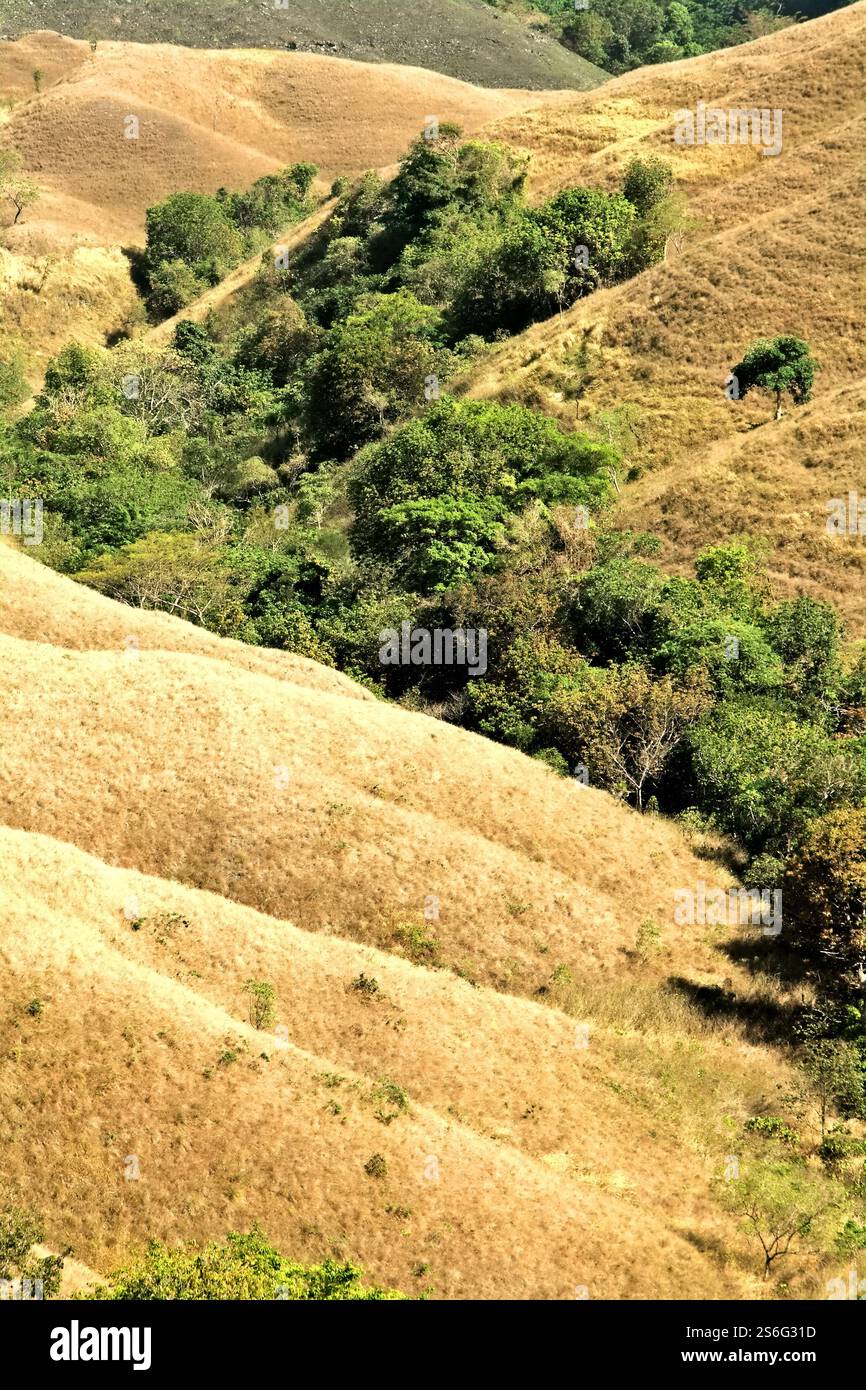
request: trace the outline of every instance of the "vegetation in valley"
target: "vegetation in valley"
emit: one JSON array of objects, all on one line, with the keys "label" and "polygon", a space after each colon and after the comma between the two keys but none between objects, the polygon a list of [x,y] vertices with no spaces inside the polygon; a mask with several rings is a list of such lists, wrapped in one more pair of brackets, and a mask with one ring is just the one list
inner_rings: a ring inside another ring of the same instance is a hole
[{"label": "vegetation in valley", "polygon": [[166,1300],[202,1300],[373,1301],[402,1299],[407,1296],[397,1291],[365,1286],[361,1281],[363,1270],[349,1262],[328,1258],[318,1265],[301,1265],[282,1256],[261,1231],[255,1228],[247,1233],[230,1233],[225,1242],[212,1241],[200,1248],[170,1247],[154,1240],[138,1258],[106,1275],[106,1282],[78,1296],[88,1300],[141,1301]]},{"label": "vegetation in valley", "polygon": [[589,61],[616,75],[640,66],[675,61],[766,36],[805,18],[812,18],[839,6],[831,0],[786,0],[773,4],[758,0],[486,0],[494,7],[509,11],[536,11],[545,16],[561,43]]},{"label": "vegetation in valley", "polygon": [[[754,892],[784,891],[788,965],[806,986],[782,1041],[800,1064],[801,1087],[742,1136],[742,1171],[721,1178],[718,1197],[759,1251],[767,1276],[799,1248],[848,1254],[864,1247],[866,864],[866,649],[852,647],[832,606],[808,597],[776,599],[760,539],[736,536],[702,548],[688,577],[662,570],[657,537],[613,527],[608,509],[629,477],[625,443],[636,422],[626,403],[569,431],[523,404],[467,399],[462,377],[497,342],[655,264],[685,214],[662,159],[632,160],[618,189],[566,188],[534,208],[525,199],[526,160],[503,145],[466,140],[445,123],[416,139],[390,183],[374,174],[334,187],[335,209],[317,232],[291,256],[264,249],[260,272],[240,297],[202,324],[180,319],[169,347],[133,337],[108,350],[70,344],[51,361],[34,408],[15,419],[20,369],[10,360],[0,374],[8,415],[0,430],[0,475],[7,495],[45,499],[44,560],[117,600],[177,614],[226,637],[300,653],[346,672],[379,695],[448,720],[542,760],[556,773],[606,790],[647,814],[675,815],[690,834],[714,837]],[[149,210],[141,280],[155,318],[180,309],[305,208],[315,170],[305,165],[259,181],[247,193],[177,194]],[[353,1266],[290,1266],[255,1232],[195,1258],[154,1245],[143,1262],[111,1276],[108,1297],[271,1297],[285,1284],[293,1297],[400,1297],[359,1287]],[[807,401],[819,366],[805,341],[789,335],[746,342],[731,371],[740,392],[765,391],[779,413]],[[458,665],[383,665],[382,633],[401,628],[484,630],[488,665],[482,679]],[[254,1026],[273,1023],[273,986],[251,979],[243,987]],[[634,954],[646,959],[658,948],[658,930],[648,923]],[[372,1180],[386,1177],[384,1156],[373,1153],[363,1170]],[[372,995],[378,987],[362,974],[352,988]]]}]

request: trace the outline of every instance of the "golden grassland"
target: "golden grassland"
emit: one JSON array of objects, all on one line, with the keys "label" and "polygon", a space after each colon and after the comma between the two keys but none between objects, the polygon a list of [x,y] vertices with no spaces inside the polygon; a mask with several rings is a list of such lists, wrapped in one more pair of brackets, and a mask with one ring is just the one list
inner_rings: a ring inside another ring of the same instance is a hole
[{"label": "golden grassland", "polygon": [[[553,98],[555,93],[485,89],[428,70],[272,50],[198,50],[173,46],[101,42],[94,56],[88,43],[43,30],[0,45],[0,143],[17,149],[42,195],[16,226],[2,226],[0,253],[0,313],[5,331],[23,344],[29,355],[29,379],[38,383],[47,360],[72,336],[94,345],[138,325],[142,314],[122,248],[143,244],[146,207],[178,190],[215,192],[218,187],[243,188],[264,174],[301,159],[320,166],[319,191],[326,191],[333,176],[394,164],[431,114],[461,124],[469,135],[490,120]],[[124,138],[124,119],[132,113],[140,121],[139,139]],[[33,69],[42,69],[41,92],[35,93]]]},{"label": "golden grassland", "polygon": [[[42,217],[62,219],[68,203],[70,230],[138,242],[142,239],[145,209],[179,188],[214,193],[218,187],[244,188],[261,175],[301,159],[318,164],[323,180],[394,163],[432,115],[461,124],[469,135],[485,123],[552,99],[557,94],[482,88],[425,69],[359,62],[314,54],[263,49],[201,50],[162,44],[100,43],[94,56],[87,43],[40,32],[0,46],[0,90],[14,99],[2,137],[21,152],[33,177],[46,189],[42,200],[25,219],[34,228]],[[141,126],[137,140],[124,138],[124,117],[137,114]],[[32,69],[41,65],[46,74],[40,95],[33,90]]]},{"label": "golden grassland", "polygon": [[[298,658],[229,644],[164,615],[124,609],[0,545],[0,645],[3,661],[1,996],[5,1013],[0,1071],[2,1166],[7,1192],[46,1211],[48,1243],[103,1271],[147,1238],[202,1240],[256,1220],[295,1257],[352,1256],[378,1281],[439,1297],[571,1297],[584,1285],[593,1297],[766,1297],[749,1254],[710,1196],[710,1182],[750,1114],[772,1112],[790,1078],[784,1058],[767,1043],[774,1019],[794,997],[761,956],[739,961],[727,928],[673,925],[673,888],[730,879],[670,825],[561,779],[524,756],[366,696],[337,674]],[[253,1026],[243,983],[264,979],[276,989],[277,1015],[264,1033]],[[793,1273],[792,1289],[809,1293],[827,1270],[807,1259]],[[652,916],[661,929],[656,949],[637,950],[639,927]],[[729,1001],[725,1011],[701,1007],[701,991],[716,989]],[[386,1158],[383,1178],[364,1171],[374,1153]],[[424,919],[428,894],[439,896],[439,920]],[[124,1178],[128,1156],[139,1158],[141,1179]],[[289,772],[285,791],[274,785],[276,766]]]},{"label": "golden grassland", "polygon": [[[576,182],[614,186],[631,156],[660,155],[671,163],[694,225],[670,245],[667,261],[619,286],[603,291],[496,349],[466,382],[470,394],[521,400],[577,427],[622,404],[640,412],[627,460],[644,475],[623,489],[617,515],[622,524],[658,533],[669,568],[686,568],[701,547],[743,532],[768,539],[771,570],[781,596],[807,593],[836,602],[855,635],[865,631],[862,600],[866,555],[862,540],[826,536],[828,500],[866,487],[859,400],[863,379],[863,59],[866,6],[858,4],[742,47],[628,74],[600,89],[495,123],[484,132],[532,152],[531,179],[539,197]],[[812,403],[774,424],[767,399],[727,400],[723,388],[728,373],[753,338],[784,333],[806,338],[820,364]],[[783,149],[776,158],[749,147],[678,146],[673,139],[675,111],[695,108],[698,99],[725,109],[763,107],[783,110]]]},{"label": "golden grassland", "polygon": [[[72,1287],[109,1268],[151,1236],[200,1241],[258,1222],[294,1258],[355,1257],[374,1281],[446,1298],[544,1297],[701,1298],[774,1296],[709,1186],[751,1115],[777,1112],[792,1075],[778,1041],[798,992],[768,944],[725,928],[674,924],[674,889],[732,882],[715,847],[465,731],[379,701],[338,673],[300,657],[226,641],[166,615],[121,607],[0,543],[0,708],[5,733],[0,788],[0,1164],[6,1192],[45,1211],[51,1247],[75,1246]],[[470,118],[533,152],[537,196],[578,181],[613,183],[632,152],[670,156],[697,224],[665,263],[492,351],[467,386],[473,394],[522,399],[572,424],[626,402],[642,411],[629,461],[644,471],[620,496],[619,519],[662,536],[665,564],[684,570],[702,545],[742,532],[768,537],[778,592],[830,596],[862,631],[863,550],[824,534],[825,500],[863,484],[859,424],[859,61],[866,7],[859,5],[740,49],[628,75],[593,94],[549,97],[483,93],[506,104]],[[39,130],[43,109],[112,113],[116,96],[149,90],[125,45],[102,45],[92,73],[87,46],[52,38],[43,97],[14,106],[11,120]],[[782,331],[807,337],[822,364],[813,402],[773,425],[767,403],[725,401],[723,377],[751,337]],[[784,150],[774,161],[749,150],[680,149],[671,143],[672,112],[697,101],[784,108]],[[274,54],[201,55],[200,84],[237,95],[221,138],[240,150],[261,112],[281,124],[266,72]],[[46,212],[85,237],[69,255],[105,255],[82,181],[57,176]],[[49,316],[97,335],[109,263]],[[366,129],[382,125],[381,106],[358,116],[344,91],[345,131],[332,137],[336,160],[359,143],[358,168],[375,162]],[[803,1257],[783,1270],[789,1296],[822,1297],[833,1263]],[[103,225],[120,237],[153,198],[119,179]],[[243,983],[252,977],[275,986],[277,1018],[264,1033],[252,1026]],[[96,97],[101,61],[119,77]],[[207,133],[207,116],[191,106],[181,117]],[[274,146],[267,167],[303,156]],[[386,1158],[384,1177],[364,1171],[374,1153]],[[125,1180],[126,1156],[137,1155],[142,1177]],[[647,922],[661,933],[649,950],[639,944]],[[166,89],[180,71],[165,50]],[[427,87],[417,101],[442,117]]]}]

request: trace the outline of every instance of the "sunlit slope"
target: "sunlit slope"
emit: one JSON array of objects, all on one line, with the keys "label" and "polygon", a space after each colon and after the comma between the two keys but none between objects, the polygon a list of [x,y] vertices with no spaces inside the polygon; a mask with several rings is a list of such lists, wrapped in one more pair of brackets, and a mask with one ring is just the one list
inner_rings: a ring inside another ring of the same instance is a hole
[{"label": "sunlit slope", "polygon": [[[262,175],[299,159],[317,164],[324,179],[394,163],[431,116],[460,123],[469,134],[485,123],[552,98],[551,94],[483,88],[418,67],[362,63],[315,54],[261,49],[215,50],[114,42],[100,43],[94,56],[87,44],[36,32],[15,43],[0,43],[2,86],[17,96],[0,137],[20,151],[33,177],[44,187],[43,197],[13,234],[17,244],[35,237],[42,221],[76,234],[89,233],[99,240],[142,241],[146,207],[175,191],[245,187]],[[32,69],[39,64],[46,70],[40,95],[33,92]],[[127,138],[129,116],[138,120],[137,137]]]},{"label": "sunlit slope", "polygon": [[367,701],[373,698],[364,689],[336,671],[295,654],[254,647],[241,642],[224,639],[163,612],[148,611],[118,603],[49,569],[9,543],[0,543],[0,632],[30,641],[81,650],[103,650],[124,655],[128,661],[147,649],[204,656],[314,689],[339,692],[347,697]]},{"label": "sunlit slope", "polygon": [[[731,1236],[707,1195],[715,1162],[659,1078],[683,1066],[683,1040],[646,1037],[642,1080],[635,1091],[633,1044],[617,1030],[592,1027],[575,1047],[575,1021],[545,1006],[515,999],[330,936],[314,935],[208,894],[114,868],[52,839],[3,828],[0,832],[0,963],[7,1041],[0,1066],[0,1131],[6,1187],[49,1214],[47,1239],[104,1269],[151,1236],[199,1241],[258,1220],[281,1247],[313,1260],[331,1254],[359,1259],[375,1279],[442,1297],[614,1297],[712,1298],[758,1292],[747,1273],[716,1258],[716,1241]],[[686,1045],[718,1104],[742,1120],[745,1095],[759,1095],[782,1075],[767,1054],[720,1039]],[[250,977],[275,984],[277,1022],[261,1032],[250,1024],[242,983]],[[364,1171],[374,1153],[386,1161],[380,1178]],[[379,986],[375,996],[351,987],[362,975]],[[139,1177],[124,1177],[133,1158]]]},{"label": "sunlit slope", "polygon": [[[422,925],[428,898],[439,898],[438,936],[444,960],[477,978],[529,992],[545,983],[555,962],[600,970],[622,961],[645,917],[671,921],[674,886],[689,886],[707,874],[672,828],[641,818],[605,794],[570,783],[521,755],[427,717],[248,671],[228,662],[164,651],[69,651],[4,636],[0,641],[4,669],[17,677],[4,691],[0,706],[10,746],[0,775],[5,821],[72,841],[110,861],[208,888],[262,910],[384,945],[395,943],[404,924]],[[683,930],[670,927],[671,944],[683,945]],[[543,957],[532,941],[536,932],[547,946]]]},{"label": "sunlit slope", "polygon": [[[569,423],[586,424],[601,412],[629,404],[641,411],[627,461],[645,474],[622,491],[623,522],[660,535],[669,565],[687,565],[698,548],[740,530],[769,538],[773,548],[771,567],[783,593],[807,592],[837,601],[853,631],[862,631],[863,544],[826,536],[827,502],[866,485],[857,401],[863,370],[863,119],[862,68],[866,6],[859,4],[743,47],[626,75],[597,92],[493,125],[487,133],[531,149],[533,177],[539,195],[571,182],[614,184],[631,156],[657,154],[669,160],[688,199],[693,228],[669,244],[667,260],[628,283],[602,292],[497,349],[468,382],[471,394],[523,399]],[[723,392],[727,374],[753,338],[787,333],[807,339],[820,363],[812,404],[775,424],[767,398],[729,401]],[[678,146],[673,139],[675,111],[695,108],[698,100],[724,108],[781,108],[784,144],[779,157],[764,157],[752,147]]]}]

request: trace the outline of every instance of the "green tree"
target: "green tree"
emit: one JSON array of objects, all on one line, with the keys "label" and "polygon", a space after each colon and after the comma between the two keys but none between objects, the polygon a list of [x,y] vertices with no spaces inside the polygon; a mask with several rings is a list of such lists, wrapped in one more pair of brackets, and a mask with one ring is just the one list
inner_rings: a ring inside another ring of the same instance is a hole
[{"label": "green tree", "polygon": [[637,210],[643,217],[669,195],[673,182],[673,170],[669,164],[657,156],[651,156],[645,159],[637,157],[632,158],[626,167],[623,180],[623,195]]},{"label": "green tree", "polygon": [[844,1201],[844,1191],[839,1184],[811,1171],[800,1161],[792,1159],[785,1161],[753,1161],[742,1175],[734,1180],[717,1182],[715,1189],[722,1206],[739,1220],[746,1235],[760,1246],[762,1254],[764,1279],[769,1277],[776,1261],[807,1249],[819,1251],[828,1249],[835,1230],[835,1214]]},{"label": "green tree", "polygon": [[260,1031],[272,1027],[276,1014],[276,993],[274,988],[269,982],[250,979],[245,982],[244,990],[248,997],[251,1025]]},{"label": "green tree", "polygon": [[705,680],[691,672],[681,683],[668,676],[654,680],[644,667],[634,664],[591,672],[589,680],[570,690],[566,689],[550,703],[572,724],[574,744],[589,769],[593,781],[621,796],[633,796],[638,809],[643,809],[648,790],[659,782],[669,758],[688,728],[705,712],[711,701]]},{"label": "green tree", "polygon": [[844,807],[812,819],[788,863],[784,884],[785,912],[792,943],[818,966],[822,979],[828,981],[825,991],[858,1000],[866,975],[866,808]]},{"label": "green tree", "polygon": [[349,483],[349,497],[355,512],[351,533],[352,548],[357,557],[387,564],[393,562],[394,526],[402,539],[422,535],[426,557],[419,560],[423,568],[436,567],[445,555],[436,549],[439,542],[449,554],[460,556],[459,569],[465,575],[470,552],[461,549],[460,525],[470,528],[466,543],[478,561],[499,536],[499,520],[508,512],[517,512],[535,499],[543,503],[562,500],[595,508],[606,495],[609,486],[604,470],[614,451],[583,436],[564,433],[550,421],[521,406],[454,400],[445,396],[421,417],[402,426],[387,441],[367,447],[358,458]]},{"label": "green tree", "polygon": [[804,596],[780,603],[770,613],[765,624],[768,639],[784,663],[786,686],[791,696],[807,713],[826,708],[837,696],[842,680],[839,653],[841,626],[838,616],[830,604]]},{"label": "green tree", "polygon": [[753,389],[759,389],[773,395],[775,402],[775,420],[780,419],[783,413],[782,404],[785,394],[790,395],[795,405],[803,404],[810,399],[815,374],[820,364],[812,357],[808,344],[799,338],[784,335],[771,339],[757,339],[750,345],[743,358],[731,371],[738,385],[739,398],[743,398]]},{"label": "green tree", "polygon": [[206,283],[194,270],[181,259],[160,262],[148,272],[148,304],[153,313],[159,318],[170,317],[191,303],[205,290]]},{"label": "green tree", "polygon": [[25,359],[22,349],[6,346],[0,359],[0,412],[17,405],[28,396],[29,390],[25,375]]},{"label": "green tree", "polygon": [[424,403],[427,378],[437,378],[446,360],[436,343],[440,320],[437,311],[421,304],[406,290],[389,295],[372,295],[362,300],[357,311],[343,323],[336,325],[308,366],[305,387],[305,416],[317,458],[344,458],[365,443],[380,436],[388,425],[413,406]]},{"label": "green tree", "polygon": [[23,160],[16,150],[8,149],[0,149],[0,197],[9,201],[14,209],[13,225],[17,224],[23,210],[38,200],[40,193],[38,185],[23,172]]},{"label": "green tree", "polygon": [[775,850],[785,856],[810,819],[827,810],[863,798],[864,776],[853,741],[837,740],[816,725],[797,720],[789,711],[765,698],[742,698],[724,701],[688,732],[686,743],[693,777],[694,797],[752,851]]},{"label": "green tree", "polygon": [[110,596],[140,608],[162,610],[203,626],[219,629],[227,624],[237,603],[230,584],[230,577],[219,553],[193,535],[178,533],[152,533],[97,560],[75,577]]},{"label": "green tree", "polygon": [[154,1240],[140,1257],[108,1274],[106,1282],[76,1297],[98,1300],[143,1301],[166,1300],[246,1301],[257,1300],[377,1301],[402,1299],[406,1296],[396,1291],[361,1285],[362,1269],[350,1263],[327,1259],[320,1265],[304,1266],[283,1257],[257,1227],[246,1234],[230,1233],[224,1243],[213,1241],[201,1247],[169,1247]]},{"label": "green tree", "polygon": [[847,1115],[863,1115],[866,1098],[865,1080],[862,1060],[856,1048],[844,1040],[827,1038],[821,1038],[808,1043],[803,1051],[801,1062],[808,1092],[814,1100],[819,1115],[821,1139],[825,1138],[828,1118],[835,1109]]}]

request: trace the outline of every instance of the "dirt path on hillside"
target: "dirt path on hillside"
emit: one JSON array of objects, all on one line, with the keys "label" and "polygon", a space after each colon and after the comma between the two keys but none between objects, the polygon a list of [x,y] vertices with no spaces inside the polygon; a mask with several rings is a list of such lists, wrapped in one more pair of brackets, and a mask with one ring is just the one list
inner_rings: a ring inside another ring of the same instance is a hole
[{"label": "dirt path on hillside", "polygon": [[[161,346],[167,345],[173,338],[175,327],[182,321],[202,322],[209,312],[218,308],[252,281],[261,265],[262,251],[258,251],[255,255],[240,264],[221,281],[176,314],[143,333],[139,340]],[[294,224],[283,234],[277,234],[272,244],[292,251],[319,228],[334,208],[336,199],[329,199],[310,216],[300,223]]]}]

